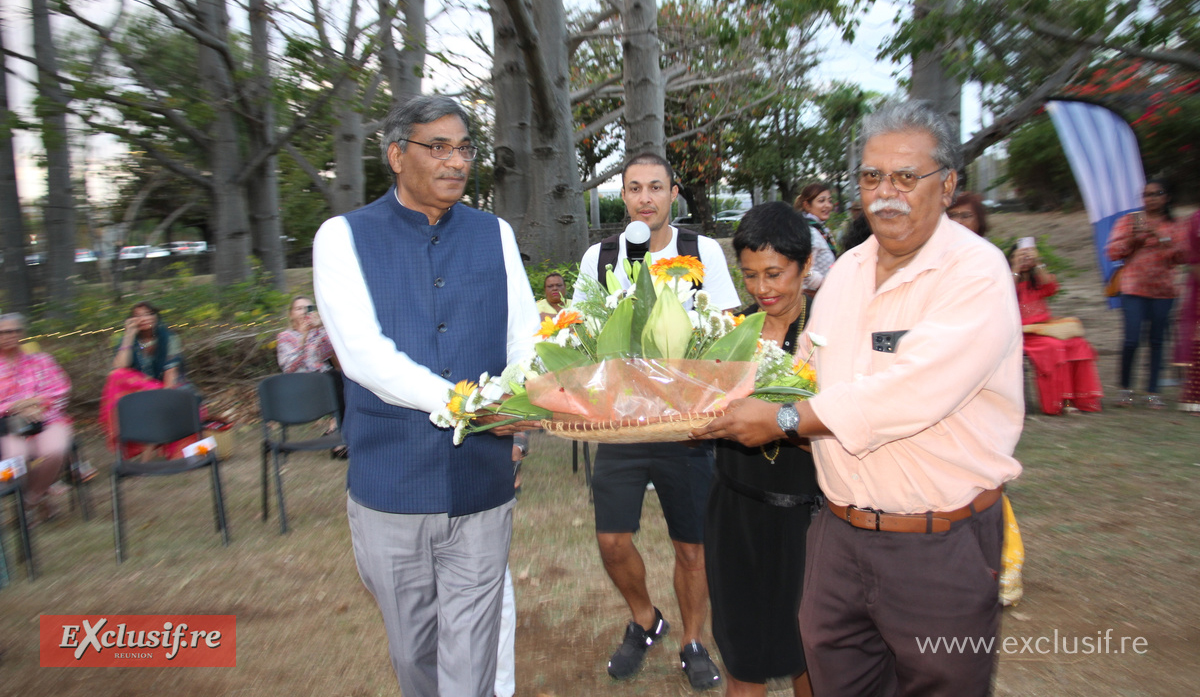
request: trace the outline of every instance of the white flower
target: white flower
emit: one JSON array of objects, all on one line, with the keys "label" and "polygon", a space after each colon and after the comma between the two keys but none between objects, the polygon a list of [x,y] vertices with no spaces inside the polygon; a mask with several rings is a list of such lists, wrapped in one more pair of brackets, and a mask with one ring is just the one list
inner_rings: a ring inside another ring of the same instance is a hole
[{"label": "white flower", "polygon": [[523,386],[530,373],[528,365],[532,363],[532,358],[525,361],[521,361],[515,362],[507,366],[501,374],[499,380],[501,386],[506,388],[511,385]]},{"label": "white flower", "polygon": [[495,403],[501,400],[507,391],[506,387],[508,383],[501,378],[492,378],[485,383],[481,382],[480,394],[483,400],[488,404]]},{"label": "white flower", "polygon": [[817,347],[823,347],[827,345],[827,340],[824,336],[810,331],[807,333],[812,344]]},{"label": "white flower", "polygon": [[449,411],[444,405],[443,407],[430,413],[430,421],[436,426],[440,428],[451,428],[454,424]]},{"label": "white flower", "polygon": [[677,286],[674,290],[677,297],[682,305],[686,306],[688,302],[692,300],[696,290],[689,285],[686,289],[679,289]]},{"label": "white flower", "polygon": [[694,309],[702,312],[708,310],[710,297],[708,293],[703,290],[698,290],[694,296]]},{"label": "white flower", "polygon": [[469,422],[467,419],[454,424],[453,444],[456,446],[461,445],[466,436],[465,430],[467,427]]},{"label": "white flower", "polygon": [[693,328],[702,332],[705,332],[707,328],[706,323],[700,313],[699,313],[694,310],[688,310],[687,315]]}]

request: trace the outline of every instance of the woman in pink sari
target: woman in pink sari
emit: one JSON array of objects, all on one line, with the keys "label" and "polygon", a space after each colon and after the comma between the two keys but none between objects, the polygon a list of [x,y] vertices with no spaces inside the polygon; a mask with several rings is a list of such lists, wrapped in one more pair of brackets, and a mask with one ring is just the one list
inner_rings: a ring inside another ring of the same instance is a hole
[{"label": "woman in pink sari", "polygon": [[[1051,415],[1073,410],[1101,412],[1102,388],[1096,366],[1094,349],[1082,336],[1082,326],[1077,322],[1053,321],[1046,299],[1056,294],[1059,288],[1055,276],[1047,271],[1041,262],[1035,247],[1011,250],[1009,257],[1017,293],[1024,334],[1024,350],[1036,370],[1038,390],[1043,412]],[[1077,336],[1063,337],[1078,332]]]},{"label": "woman in pink sari", "polygon": [[[100,422],[106,433],[109,450],[116,450],[117,430],[116,405],[121,397],[139,391],[168,388],[192,389],[184,377],[182,345],[178,337],[160,320],[158,310],[149,303],[143,301],[134,305],[130,315],[125,321],[125,329],[116,348],[112,370],[103,389],[100,408]],[[174,457],[187,442],[179,442],[164,448],[167,457]],[[125,456],[132,457],[142,451],[141,445],[131,444],[126,447]]]},{"label": "woman in pink sari", "polygon": [[1188,365],[1184,387],[1180,397],[1178,406],[1180,410],[1200,414],[1200,327],[1200,248],[1200,210],[1190,218],[1187,233],[1188,255],[1186,259],[1187,277],[1178,324],[1178,334],[1175,356],[1175,362]]}]

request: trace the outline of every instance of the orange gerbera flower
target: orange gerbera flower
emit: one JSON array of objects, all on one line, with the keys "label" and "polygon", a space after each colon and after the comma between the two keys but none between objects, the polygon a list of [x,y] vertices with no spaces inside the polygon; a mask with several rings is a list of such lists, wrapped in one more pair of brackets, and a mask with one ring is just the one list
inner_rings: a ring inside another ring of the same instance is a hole
[{"label": "orange gerbera flower", "polygon": [[798,363],[793,366],[793,373],[804,380],[814,383],[816,382],[816,375],[815,370],[809,362],[806,361],[802,363]]},{"label": "orange gerbera flower", "polygon": [[703,281],[704,273],[704,265],[698,258],[687,255],[681,255],[656,261],[650,269],[654,279],[662,281],[669,281],[680,279],[698,284]]},{"label": "orange gerbera flower", "polygon": [[547,318],[542,321],[541,327],[536,336],[545,339],[550,339],[563,329],[575,324],[583,324],[582,314],[574,310],[564,309],[558,313],[555,317]]},{"label": "orange gerbera flower", "polygon": [[725,312],[731,317],[733,321],[734,327],[740,326],[740,325],[745,319],[745,314],[739,314],[735,315],[731,312],[727,311]]}]

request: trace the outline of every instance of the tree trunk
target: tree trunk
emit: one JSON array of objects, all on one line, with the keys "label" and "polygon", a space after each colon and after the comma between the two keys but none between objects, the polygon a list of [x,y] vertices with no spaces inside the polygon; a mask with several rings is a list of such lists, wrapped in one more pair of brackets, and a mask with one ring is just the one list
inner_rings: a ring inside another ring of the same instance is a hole
[{"label": "tree trunk", "polygon": [[[246,182],[251,205],[251,223],[255,252],[259,256],[275,290],[286,292],[285,263],[283,244],[283,232],[279,209],[278,157],[271,154],[256,170]],[[266,0],[250,0],[249,5],[253,75],[247,84],[258,116],[258,123],[251,127],[250,142],[254,150],[270,147],[276,137],[272,79],[270,71],[269,38],[269,7]]]},{"label": "tree trunk", "polygon": [[523,229],[526,209],[530,202],[529,167],[531,152],[530,127],[531,99],[525,62],[518,45],[515,27],[503,0],[490,0],[494,39],[493,48],[493,85],[495,116],[494,137],[494,212],[519,232]]},{"label": "tree trunk", "polygon": [[69,151],[70,146],[66,118],[67,102],[57,75],[57,58],[46,0],[31,0],[35,55],[38,61],[38,86],[39,98],[36,110],[42,121],[42,141],[46,154],[47,188],[46,204],[43,212],[47,294],[51,313],[58,314],[64,311],[73,294],[69,278],[74,272],[74,254],[76,230],[76,220]]},{"label": "tree trunk", "polygon": [[648,152],[665,157],[664,111],[665,93],[665,80],[660,67],[660,49],[657,28],[657,9],[655,0],[625,0],[622,14],[624,33],[622,44],[624,60],[623,83],[626,107],[625,112],[626,129],[625,140],[627,157]]},{"label": "tree trunk", "polygon": [[681,188],[680,193],[685,200],[694,220],[698,222],[703,222],[705,230],[709,232],[716,230],[712,220],[714,213],[707,189],[702,186],[691,187]]},{"label": "tree trunk", "polygon": [[25,229],[17,184],[11,126],[15,119],[8,106],[6,82],[7,73],[3,41],[4,24],[0,17],[0,244],[3,248],[4,298],[5,311],[27,313],[30,305],[28,270],[25,264]]},{"label": "tree trunk", "polygon": [[518,241],[535,262],[545,260],[555,264],[578,261],[587,247],[588,237],[585,212],[583,208],[574,138],[574,121],[570,105],[568,67],[568,40],[562,0],[538,0],[531,9],[529,0],[505,0],[530,75],[533,127],[531,134],[530,200],[523,226],[518,234]]},{"label": "tree trunk", "polygon": [[345,80],[338,87],[333,98],[335,113],[333,129],[334,154],[336,177],[332,187],[333,194],[330,203],[334,215],[340,215],[364,206],[365,195],[365,173],[363,169],[364,127],[358,84],[353,80]]},{"label": "tree trunk", "polygon": [[410,99],[421,94],[423,70],[426,54],[426,29],[425,0],[399,0],[398,11],[403,12],[405,25],[402,35],[404,40],[403,47],[398,56],[397,80],[391,84],[393,105],[404,103]]},{"label": "tree trunk", "polygon": [[[961,85],[957,78],[952,77],[942,63],[942,57],[946,52],[943,48],[913,56],[912,77],[910,95],[913,99],[921,99],[930,101],[936,110],[945,114],[949,117],[954,127],[954,142],[959,143],[961,139]],[[953,11],[957,4],[957,0],[917,0],[914,4],[914,20],[919,21],[928,15],[934,5],[941,4],[947,12]]]},{"label": "tree trunk", "polygon": [[[237,126],[232,106],[235,98],[229,74],[219,52],[201,43],[199,47],[198,63],[202,88],[207,92],[213,113],[209,159],[212,182],[213,228],[217,248],[214,256],[215,280],[218,286],[228,286],[248,279],[250,275],[250,243],[249,224],[243,187],[237,183],[242,161],[239,145]],[[228,45],[228,18],[224,0],[199,0],[198,8],[203,28],[212,36]]]}]

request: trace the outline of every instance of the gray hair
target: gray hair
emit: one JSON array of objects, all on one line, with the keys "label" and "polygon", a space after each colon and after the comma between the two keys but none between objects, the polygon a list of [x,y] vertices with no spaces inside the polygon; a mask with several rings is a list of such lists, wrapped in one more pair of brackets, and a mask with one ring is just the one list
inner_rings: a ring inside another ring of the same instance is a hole
[{"label": "gray hair", "polygon": [[[863,118],[863,142],[880,135],[905,132],[923,132],[931,136],[936,144],[932,156],[936,163],[951,170],[960,170],[962,166],[962,155],[961,146],[955,138],[955,131],[947,116],[935,110],[929,101],[921,100],[898,101],[893,100],[885,103],[877,110]],[[950,172],[943,172],[941,179],[945,180]]]},{"label": "gray hair", "polygon": [[0,322],[16,321],[20,325],[22,329],[26,329],[26,317],[22,314],[18,312],[0,314]]},{"label": "gray hair", "polygon": [[419,95],[400,105],[393,107],[385,119],[381,131],[381,151],[383,164],[392,172],[387,154],[391,143],[397,143],[402,153],[406,150],[408,143],[402,142],[409,138],[415,125],[433,122],[447,115],[453,115],[459,117],[469,132],[470,124],[468,113],[459,103],[448,97],[440,95]]}]

